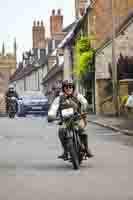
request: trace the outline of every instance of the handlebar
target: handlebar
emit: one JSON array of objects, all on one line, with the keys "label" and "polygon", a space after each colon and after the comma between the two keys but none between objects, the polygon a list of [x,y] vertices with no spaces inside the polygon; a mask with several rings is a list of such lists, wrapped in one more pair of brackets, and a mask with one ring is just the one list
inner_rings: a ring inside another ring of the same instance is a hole
[{"label": "handlebar", "polygon": [[7,97],[7,99],[12,100],[17,100],[17,98],[15,97]]},{"label": "handlebar", "polygon": [[70,119],[76,120],[80,119],[84,117],[88,114],[90,113],[87,112],[83,112],[85,113],[79,113],[81,114],[77,113],[71,116],[65,117],[59,117],[53,120],[54,121],[58,121],[63,120],[64,121]]}]

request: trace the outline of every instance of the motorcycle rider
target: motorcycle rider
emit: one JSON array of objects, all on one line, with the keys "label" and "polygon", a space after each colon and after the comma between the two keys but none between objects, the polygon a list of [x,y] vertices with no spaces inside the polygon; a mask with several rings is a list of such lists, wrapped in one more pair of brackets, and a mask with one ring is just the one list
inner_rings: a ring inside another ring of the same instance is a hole
[{"label": "motorcycle rider", "polygon": [[[5,95],[6,105],[6,111],[8,114],[9,102],[9,98],[14,97],[16,97],[17,100],[19,97],[18,93],[16,91],[15,86],[11,84],[10,86],[9,84],[8,90]],[[18,109],[18,105],[16,100],[16,113]]]},{"label": "motorcycle rider", "polygon": [[[48,122],[52,122],[60,112],[63,109],[72,107],[76,113],[81,113],[87,110],[88,104],[86,99],[80,94],[75,91],[75,87],[73,82],[70,80],[64,80],[62,84],[62,94],[61,94],[57,97],[55,99],[52,104],[48,113]],[[83,144],[85,148],[86,157],[88,157],[88,158],[93,156],[91,152],[88,147],[88,136],[89,135],[85,134],[85,128],[87,124],[87,121],[85,117],[79,121],[79,125],[78,129],[80,132],[80,137]],[[68,156],[68,155],[65,143],[65,128],[61,127],[59,129],[59,138],[63,147],[64,151],[62,155],[57,158],[60,158],[66,160],[67,160]]]}]

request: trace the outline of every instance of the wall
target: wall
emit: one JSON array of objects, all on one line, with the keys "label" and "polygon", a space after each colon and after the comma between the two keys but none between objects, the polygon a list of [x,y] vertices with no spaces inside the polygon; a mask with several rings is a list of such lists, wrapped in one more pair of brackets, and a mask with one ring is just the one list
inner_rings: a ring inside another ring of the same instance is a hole
[{"label": "wall", "polygon": [[46,74],[47,70],[47,66],[45,66],[47,65],[43,66],[39,68],[37,68],[39,69],[35,71],[35,70],[31,73],[23,78],[20,79],[16,81],[16,88],[18,92],[20,95],[24,93],[26,91],[42,91],[43,93],[43,87],[41,83],[42,81],[42,77],[43,79],[44,74]]},{"label": "wall", "polygon": [[[112,9],[111,0],[96,0],[94,4],[91,12],[88,17],[90,18],[91,31],[92,32],[90,33],[95,35],[97,40],[96,41],[94,45],[95,48],[99,47],[106,38],[112,35]],[[133,11],[133,1],[131,0],[115,0],[114,9],[114,15],[116,15],[115,20],[116,26],[117,28],[132,9]],[[103,27],[104,24],[104,29]]]},{"label": "wall", "polygon": [[[109,71],[109,62],[111,65],[112,61],[112,44],[113,43],[109,42],[99,50],[96,55],[96,109],[97,113],[101,112],[105,112],[105,114],[109,108],[112,108],[112,102],[106,102],[105,105],[106,105],[101,111],[100,104],[107,96],[104,95],[105,85],[109,83],[108,82],[111,77]],[[120,54],[120,53],[125,56],[132,56],[133,48],[133,35],[132,37],[133,29],[133,24],[132,19],[129,24],[125,26],[125,28],[121,34],[120,33],[116,39],[115,45],[116,53],[116,59],[117,61]],[[113,113],[113,108],[112,111]],[[103,98],[104,96],[104,99]],[[108,109],[107,108],[108,106]],[[111,110],[110,111],[111,113]]]},{"label": "wall", "polygon": [[25,85],[24,81],[25,82],[24,78],[21,79],[16,81],[16,90],[20,96],[24,93],[24,83]]},{"label": "wall", "polygon": [[70,50],[68,46],[67,45],[64,49],[64,67],[63,78],[64,80],[68,80],[71,79],[72,73],[72,66],[71,59]]},{"label": "wall", "polygon": [[16,69],[16,56],[12,54],[7,54],[5,55],[0,55],[0,113],[5,113],[6,109],[5,111],[5,94],[8,88],[9,80],[10,80],[10,76],[13,74]]}]

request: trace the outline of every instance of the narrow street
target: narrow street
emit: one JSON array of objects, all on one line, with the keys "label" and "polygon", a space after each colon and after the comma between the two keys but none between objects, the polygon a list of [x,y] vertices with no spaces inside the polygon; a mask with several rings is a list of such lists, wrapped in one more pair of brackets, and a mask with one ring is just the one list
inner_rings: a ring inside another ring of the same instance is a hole
[{"label": "narrow street", "polygon": [[63,200],[67,199],[71,200],[75,199],[90,200],[133,200],[133,192],[132,188],[133,182],[133,172],[132,174],[133,166],[133,138],[128,136],[123,135],[89,123],[88,129],[89,141],[89,145],[93,152],[95,157],[84,162],[79,171],[74,171],[71,166],[71,163],[65,162],[56,158],[61,153],[61,149],[57,134],[57,129],[55,124],[48,124],[45,118],[37,117],[39,118],[30,117],[26,118],[18,118],[14,119],[0,118],[0,182],[1,187],[0,194],[0,200],[30,200],[28,199],[36,200],[53,200],[51,199]]}]

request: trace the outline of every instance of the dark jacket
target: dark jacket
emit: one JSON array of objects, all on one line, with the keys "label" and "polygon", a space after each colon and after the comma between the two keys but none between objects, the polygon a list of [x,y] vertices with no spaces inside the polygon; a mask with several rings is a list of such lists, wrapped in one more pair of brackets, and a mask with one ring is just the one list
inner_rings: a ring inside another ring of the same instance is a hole
[{"label": "dark jacket", "polygon": [[19,97],[17,92],[15,91],[7,91],[6,96],[5,94],[6,100],[7,102],[8,98],[9,97],[16,97],[18,100]]}]

